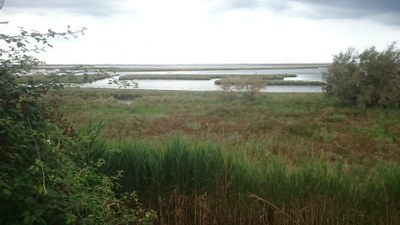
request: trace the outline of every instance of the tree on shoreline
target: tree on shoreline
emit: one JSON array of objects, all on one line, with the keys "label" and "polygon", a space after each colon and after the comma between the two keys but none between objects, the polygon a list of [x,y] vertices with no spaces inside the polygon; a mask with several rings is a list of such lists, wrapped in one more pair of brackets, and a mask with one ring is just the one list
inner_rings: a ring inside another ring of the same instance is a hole
[{"label": "tree on shoreline", "polygon": [[351,48],[334,56],[333,62],[324,78],[327,83],[324,90],[327,95],[338,98],[341,102],[368,107],[377,106],[398,108],[400,105],[400,51],[397,47],[395,41],[388,46],[386,50],[379,52],[375,47],[371,47],[358,54],[355,49]]}]

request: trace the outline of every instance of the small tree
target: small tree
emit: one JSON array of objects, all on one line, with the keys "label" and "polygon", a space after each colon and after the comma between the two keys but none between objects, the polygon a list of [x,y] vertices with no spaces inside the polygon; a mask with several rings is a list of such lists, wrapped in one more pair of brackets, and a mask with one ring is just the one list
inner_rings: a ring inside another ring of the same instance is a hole
[{"label": "small tree", "polygon": [[261,92],[262,89],[266,86],[265,81],[261,78],[263,77],[255,76],[234,76],[236,77],[232,77],[222,78],[219,82],[222,86],[223,92],[226,93],[231,96],[232,95],[236,93],[234,92],[239,92],[243,93],[243,95],[246,101],[254,102],[257,98],[257,94]]},{"label": "small tree", "polygon": [[396,48],[396,43],[392,43],[387,49],[381,52],[377,51],[375,47],[368,48],[359,55],[356,50],[351,48],[334,56],[333,62],[324,78],[326,82],[325,91],[327,95],[336,97],[342,102],[361,105],[366,107],[370,106],[399,107],[400,101],[400,50]]}]

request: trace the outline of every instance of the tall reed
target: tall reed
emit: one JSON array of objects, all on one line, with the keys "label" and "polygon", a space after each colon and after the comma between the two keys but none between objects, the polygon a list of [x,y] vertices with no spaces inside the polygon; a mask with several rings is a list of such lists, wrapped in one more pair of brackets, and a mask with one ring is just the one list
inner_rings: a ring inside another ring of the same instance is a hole
[{"label": "tall reed", "polygon": [[340,162],[330,164],[311,159],[303,165],[289,165],[276,158],[264,158],[254,162],[245,157],[239,157],[215,144],[202,142],[193,144],[180,138],[174,138],[165,142],[123,141],[108,143],[99,141],[97,146],[93,146],[106,160],[105,172],[113,174],[120,170],[125,171],[120,181],[122,191],[137,191],[142,201],[146,206],[157,210],[159,217],[158,224],[312,224],[400,224],[400,164],[383,164],[360,172],[355,168],[349,168]]}]

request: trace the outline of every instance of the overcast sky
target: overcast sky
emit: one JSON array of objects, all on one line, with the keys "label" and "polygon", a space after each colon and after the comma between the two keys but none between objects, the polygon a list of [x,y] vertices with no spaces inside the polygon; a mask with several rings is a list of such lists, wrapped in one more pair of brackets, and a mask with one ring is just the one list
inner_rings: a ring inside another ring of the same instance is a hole
[{"label": "overcast sky", "polygon": [[99,64],[103,63],[132,64],[231,63],[298,63],[331,62],[332,55],[353,46],[360,50],[373,45],[382,50],[392,42],[400,40],[400,0],[216,0],[6,0],[0,12],[0,21],[9,21],[9,25],[0,25],[1,32],[10,32],[19,26],[29,29],[45,31],[49,28],[60,31],[66,30],[68,24],[77,29],[87,27],[86,34],[77,39],[52,41],[53,47],[39,57],[48,63],[60,63]]}]

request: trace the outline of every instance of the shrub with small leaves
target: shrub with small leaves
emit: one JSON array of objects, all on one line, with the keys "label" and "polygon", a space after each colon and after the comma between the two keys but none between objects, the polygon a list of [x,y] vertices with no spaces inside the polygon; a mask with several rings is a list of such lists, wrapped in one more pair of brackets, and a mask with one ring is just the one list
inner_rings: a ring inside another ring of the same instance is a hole
[{"label": "shrub with small leaves", "polygon": [[[20,34],[15,36],[0,34],[0,42],[7,48],[0,48],[0,224],[130,224],[151,224],[155,218],[155,214],[151,211],[145,211],[138,202],[136,193],[117,194],[118,187],[116,182],[120,175],[108,176],[101,172],[103,160],[94,160],[89,153],[93,142],[95,142],[98,131],[86,134],[78,134],[71,128],[57,109],[56,103],[40,101],[41,97],[50,89],[61,87],[56,79],[46,83],[36,83],[20,84],[16,79],[17,75],[28,71],[35,67],[38,61],[28,53],[44,50],[39,45],[52,47],[47,41],[48,38],[74,36],[84,30],[62,32],[58,33],[51,30],[43,34],[35,31],[29,32],[22,30]],[[36,43],[34,49],[28,47],[32,41]]]},{"label": "shrub with small leaves", "polygon": [[356,50],[351,48],[346,51],[334,56],[333,62],[327,73],[324,77],[326,82],[325,91],[327,95],[336,97],[342,102],[352,104],[357,104],[366,107],[377,106],[398,108],[400,105],[400,51],[397,47],[394,41],[387,49],[380,52],[374,47],[369,48],[358,54]]},{"label": "shrub with small leaves", "polygon": [[222,86],[223,92],[228,99],[233,99],[233,96],[237,94],[234,92],[237,92],[242,93],[245,101],[248,102],[253,102],[257,99],[257,94],[260,93],[263,88],[265,88],[266,84],[262,77],[261,77],[253,75],[251,76],[237,76],[227,77],[223,78],[219,81]]}]

